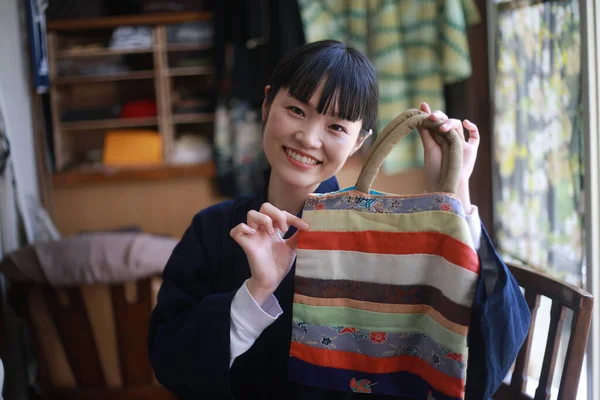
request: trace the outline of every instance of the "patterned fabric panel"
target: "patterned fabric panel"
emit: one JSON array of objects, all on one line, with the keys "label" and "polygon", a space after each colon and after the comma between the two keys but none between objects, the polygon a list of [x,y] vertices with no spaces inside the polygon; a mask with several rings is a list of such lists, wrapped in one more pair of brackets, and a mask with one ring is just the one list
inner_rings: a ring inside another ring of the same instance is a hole
[{"label": "patterned fabric panel", "polygon": [[326,280],[295,276],[295,293],[316,298],[344,298],[377,303],[407,305],[427,305],[432,307],[448,320],[466,327],[470,324],[471,308],[453,302],[443,294],[440,290],[428,285],[397,285],[361,282],[346,280]]},{"label": "patterned fabric panel", "polygon": [[462,205],[459,199],[452,195],[444,193],[440,193],[412,196],[402,196],[373,194],[367,195],[364,193],[354,190],[344,190],[323,195],[317,194],[311,194],[305,203],[304,210],[352,210],[375,213],[412,213],[424,211],[433,211],[438,210],[455,213],[464,218],[464,213]]},{"label": "patterned fabric panel", "polygon": [[396,196],[373,192],[367,195],[351,188],[333,193],[311,195],[304,206],[303,217],[312,228],[299,233],[297,255],[291,351],[292,373],[303,374],[291,378],[306,385],[341,390],[369,390],[421,400],[436,398],[459,398],[463,396],[466,375],[467,339],[473,301],[480,271],[479,261],[460,201],[454,196],[440,193],[415,196]]},{"label": "patterned fabric panel", "polygon": [[426,315],[450,331],[465,336],[468,332],[468,327],[460,325],[448,320],[439,312],[432,307],[427,305],[382,304],[345,298],[315,298],[298,294],[294,294],[294,303],[299,304],[303,304],[315,306],[336,307],[343,307],[376,312],[407,315],[420,314]]},{"label": "patterned fabric panel", "polygon": [[292,342],[290,352],[291,356],[319,367],[343,369],[359,372],[363,374],[394,375],[402,372],[409,373],[428,382],[430,386],[449,396],[460,396],[464,389],[463,379],[449,377],[419,358],[411,356],[401,356],[386,358],[375,358],[363,354],[351,353],[343,351],[320,349],[304,345],[296,342]]},{"label": "patterned fabric panel", "polygon": [[400,233],[427,232],[442,234],[449,236],[473,249],[473,241],[468,224],[465,219],[454,213],[443,211],[426,211],[415,213],[358,213],[352,210],[304,210],[302,217],[310,226],[310,232],[346,232],[379,231],[387,232],[391,231]]},{"label": "patterned fabric panel", "polygon": [[296,276],[310,278],[343,280],[343,279],[385,284],[406,285],[428,285],[436,288],[452,301],[469,307],[472,303],[478,278],[477,274],[449,262],[441,257],[424,254],[401,255],[385,254],[374,255],[348,251],[305,250],[297,249]]},{"label": "patterned fabric panel", "polygon": [[[298,248],[306,252],[323,250],[332,251],[361,252],[363,257],[372,258],[374,262],[386,255],[406,255],[406,262],[411,263],[410,257],[416,256],[429,255],[442,257],[448,262],[477,274],[479,270],[479,258],[473,249],[449,236],[434,232],[391,232],[371,231],[349,232],[315,232],[310,231],[299,234]],[[397,261],[402,265],[401,256]]]},{"label": "patterned fabric panel", "polygon": [[404,356],[418,357],[433,367],[452,377],[463,379],[466,372],[466,357],[440,345],[426,334],[413,332],[405,333],[392,333],[363,330],[352,327],[343,327],[312,325],[295,321],[292,330],[292,341],[318,348],[334,350],[342,349],[346,351],[351,351],[350,349],[360,350],[360,354],[381,358]]},{"label": "patterned fabric panel", "polygon": [[[293,308],[293,320],[295,324],[302,323],[325,326],[350,326],[360,330],[391,333],[420,333],[425,334],[441,345],[456,353],[466,356],[466,336],[457,334],[443,327],[425,314],[400,314],[380,313],[349,308],[335,307],[317,307],[294,303]],[[399,340],[400,335],[391,335],[390,339]],[[342,350],[356,351],[355,347]]]},{"label": "patterned fabric panel", "polygon": [[[339,369],[319,366],[291,356],[288,366],[289,380],[303,384],[310,382],[312,386],[349,392],[379,394],[426,400],[457,400],[462,399],[462,394],[455,387],[448,391],[445,385],[438,383],[439,388],[443,386],[444,391],[438,390],[418,375],[406,372],[400,372],[389,374],[377,374],[360,372],[346,369]],[[450,396],[445,392],[451,392]]]}]

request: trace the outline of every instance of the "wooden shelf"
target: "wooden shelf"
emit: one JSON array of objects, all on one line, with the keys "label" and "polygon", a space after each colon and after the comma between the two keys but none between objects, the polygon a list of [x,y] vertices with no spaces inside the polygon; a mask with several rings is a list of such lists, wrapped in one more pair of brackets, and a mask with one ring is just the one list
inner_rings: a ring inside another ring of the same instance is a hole
[{"label": "wooden shelf", "polygon": [[57,54],[57,58],[77,58],[98,57],[113,56],[133,54],[153,54],[153,48],[127,49],[119,49],[101,48],[96,49],[84,50],[67,50],[61,51]]},{"label": "wooden shelf", "polygon": [[212,74],[213,68],[209,66],[201,66],[197,67],[182,67],[170,68],[167,73],[169,76],[173,77],[188,76],[192,76],[207,75]]},{"label": "wooden shelf", "polygon": [[196,51],[200,51],[212,49],[213,45],[208,45],[186,44],[176,44],[168,45],[167,43],[167,49],[165,49],[169,52],[175,52]]},{"label": "wooden shelf", "polygon": [[191,177],[197,177],[212,178],[215,173],[215,167],[213,163],[206,163],[203,164],[163,166],[120,168],[92,167],[83,167],[76,169],[55,173],[53,177],[53,183],[55,187],[65,187],[100,184],[125,182],[148,181],[166,180]]},{"label": "wooden shelf", "polygon": [[76,84],[85,83],[104,82],[115,81],[132,80],[151,79],[155,77],[155,72],[152,70],[146,70],[142,71],[132,71],[110,75],[74,76],[62,76],[54,79],[53,84],[57,85],[62,84]]},{"label": "wooden shelf", "polygon": [[123,26],[152,25],[171,24],[181,23],[205,20],[209,20],[213,17],[211,12],[173,12],[169,13],[152,13],[150,14],[118,16],[98,18],[88,18],[61,20],[48,21],[47,28],[50,31],[76,31],[112,28]]},{"label": "wooden shelf", "polygon": [[203,123],[208,123],[214,121],[214,114],[210,113],[193,113],[188,114],[174,114],[172,118],[174,124],[182,124]]},{"label": "wooden shelf", "polygon": [[107,129],[140,127],[155,126],[159,123],[157,117],[150,117],[148,118],[125,118],[121,119],[117,118],[113,119],[96,120],[92,120],[72,122],[61,122],[60,129],[66,131],[95,130]]}]

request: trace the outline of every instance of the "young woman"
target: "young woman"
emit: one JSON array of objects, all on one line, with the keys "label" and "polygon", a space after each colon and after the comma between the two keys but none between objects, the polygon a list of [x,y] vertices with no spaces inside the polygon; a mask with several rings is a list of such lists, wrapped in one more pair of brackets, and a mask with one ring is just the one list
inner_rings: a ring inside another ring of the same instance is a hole
[{"label": "young woman", "polygon": [[[371,63],[359,52],[337,41],[323,41],[306,45],[289,54],[275,69],[263,103],[264,151],[270,165],[263,192],[214,205],[197,213],[165,267],[163,281],[149,331],[149,356],[158,380],[182,399],[343,399],[365,395],[327,391],[288,383],[287,368],[291,336],[296,231],[309,228],[299,217],[306,197],[310,192],[325,193],[340,189],[335,176],[349,157],[361,147],[375,125],[378,105],[377,77]],[[454,128],[461,132],[463,125],[469,132],[469,140],[464,143],[464,160],[459,193],[481,261],[482,267],[469,335],[469,362],[466,394],[469,399],[488,399],[498,386],[514,360],[529,328],[529,313],[518,286],[496,253],[479,220],[476,207],[470,204],[469,179],[474,166],[479,139],[478,129],[472,122],[450,119],[440,111],[431,112],[426,103],[420,109],[430,114],[430,119],[445,121],[440,130],[446,132]],[[439,179],[441,167],[441,150],[426,129],[420,132],[425,149],[425,166],[428,183],[433,190]]]}]

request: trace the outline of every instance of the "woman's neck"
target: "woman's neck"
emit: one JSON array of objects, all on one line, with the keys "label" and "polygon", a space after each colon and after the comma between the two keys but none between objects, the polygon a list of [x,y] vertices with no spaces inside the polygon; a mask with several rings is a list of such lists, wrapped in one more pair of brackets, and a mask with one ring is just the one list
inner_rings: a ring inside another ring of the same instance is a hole
[{"label": "woman's neck", "polygon": [[307,195],[313,192],[317,189],[318,185],[311,187],[296,187],[289,185],[284,182],[271,170],[267,197],[267,201],[279,209],[286,211],[294,215],[298,215],[303,208]]}]

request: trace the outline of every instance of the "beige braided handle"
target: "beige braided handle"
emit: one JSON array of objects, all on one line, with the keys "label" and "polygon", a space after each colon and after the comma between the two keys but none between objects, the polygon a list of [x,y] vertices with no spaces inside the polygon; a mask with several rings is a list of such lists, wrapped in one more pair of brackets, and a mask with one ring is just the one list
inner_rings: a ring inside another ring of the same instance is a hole
[{"label": "beige braided handle", "polygon": [[426,128],[430,130],[435,141],[442,147],[442,171],[438,191],[456,194],[463,160],[462,139],[454,129],[446,133],[440,132],[439,128],[444,122],[430,120],[428,114],[416,109],[410,109],[399,115],[384,128],[373,144],[356,183],[356,190],[368,194],[375,178],[384,160],[398,142],[416,128]]}]

